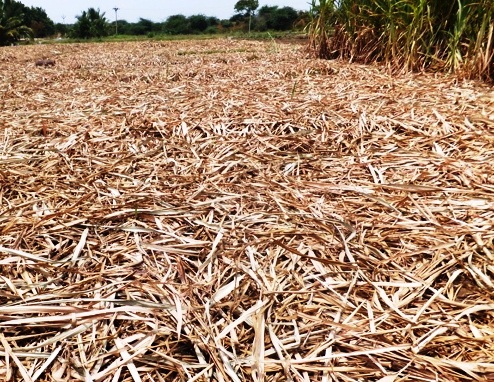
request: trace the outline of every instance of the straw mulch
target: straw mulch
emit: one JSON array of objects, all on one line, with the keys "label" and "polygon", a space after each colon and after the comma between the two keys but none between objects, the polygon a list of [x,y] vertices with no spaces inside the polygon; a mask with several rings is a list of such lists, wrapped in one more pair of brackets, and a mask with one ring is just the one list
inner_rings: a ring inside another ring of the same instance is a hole
[{"label": "straw mulch", "polygon": [[[477,381],[494,380],[494,170],[493,96],[487,86],[434,74],[391,75],[382,68],[308,59],[301,44],[220,39],[207,41],[112,43],[10,47],[0,50],[0,379],[8,381]],[[36,59],[55,59],[54,67],[35,67]]]}]

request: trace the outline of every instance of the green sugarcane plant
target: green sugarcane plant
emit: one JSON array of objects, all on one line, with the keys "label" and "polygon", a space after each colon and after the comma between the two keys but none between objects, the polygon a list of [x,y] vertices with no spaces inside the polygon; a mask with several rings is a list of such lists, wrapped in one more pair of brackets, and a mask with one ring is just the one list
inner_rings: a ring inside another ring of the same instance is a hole
[{"label": "green sugarcane plant", "polygon": [[494,80],[493,62],[494,58],[494,0],[458,0],[447,2],[439,0],[311,0],[311,19],[307,29],[309,37],[309,48],[318,58],[341,58],[363,63],[380,62],[395,70],[410,70],[439,69],[468,76]]},{"label": "green sugarcane plant", "polygon": [[335,20],[331,19],[334,14],[334,2],[331,0],[312,0],[310,14],[310,21],[307,28],[309,39],[309,48],[320,58],[332,58],[332,55],[329,49],[329,37],[331,33],[331,23]]}]

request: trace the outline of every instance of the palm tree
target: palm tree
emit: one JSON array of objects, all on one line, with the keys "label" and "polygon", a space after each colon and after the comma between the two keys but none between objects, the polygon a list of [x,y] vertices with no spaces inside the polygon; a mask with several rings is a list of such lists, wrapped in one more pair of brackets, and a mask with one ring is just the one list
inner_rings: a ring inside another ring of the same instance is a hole
[{"label": "palm tree", "polygon": [[105,17],[105,13],[100,13],[99,9],[90,8],[86,11],[83,11],[81,15],[77,16],[77,21],[74,26],[72,32],[72,37],[85,39],[90,38],[100,38],[108,35],[108,22]]},{"label": "palm tree", "polygon": [[20,7],[16,7],[17,3],[12,0],[0,0],[0,46],[10,45],[18,41],[23,38],[33,38],[33,31],[23,23],[23,15]]}]

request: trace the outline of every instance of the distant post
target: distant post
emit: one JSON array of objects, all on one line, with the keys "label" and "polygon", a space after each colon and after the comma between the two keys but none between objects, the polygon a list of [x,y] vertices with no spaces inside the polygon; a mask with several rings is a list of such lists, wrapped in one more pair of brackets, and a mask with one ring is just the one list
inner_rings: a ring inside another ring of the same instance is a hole
[{"label": "distant post", "polygon": [[62,15],[63,25],[63,30],[64,31],[60,32],[60,38],[65,37],[67,33],[65,26],[66,28],[65,20],[66,16],[64,15]]},{"label": "distant post", "polygon": [[119,34],[118,33],[118,15],[117,13],[119,9],[118,7],[114,7],[113,9],[115,12],[115,35]]}]

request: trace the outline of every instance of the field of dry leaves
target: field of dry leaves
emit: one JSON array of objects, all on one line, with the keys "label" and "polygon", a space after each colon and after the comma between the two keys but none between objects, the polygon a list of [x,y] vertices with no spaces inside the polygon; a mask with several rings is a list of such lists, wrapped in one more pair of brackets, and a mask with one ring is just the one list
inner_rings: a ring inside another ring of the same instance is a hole
[{"label": "field of dry leaves", "polygon": [[[44,45],[1,48],[0,61],[0,379],[7,381],[432,381],[494,380],[494,120],[494,96],[488,86],[435,74],[391,74],[382,68],[308,59],[303,44],[219,39],[200,41]],[[55,58],[55,67],[34,67],[36,59]]]}]

